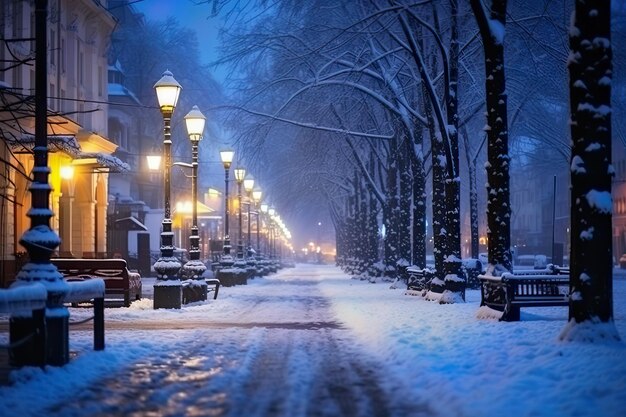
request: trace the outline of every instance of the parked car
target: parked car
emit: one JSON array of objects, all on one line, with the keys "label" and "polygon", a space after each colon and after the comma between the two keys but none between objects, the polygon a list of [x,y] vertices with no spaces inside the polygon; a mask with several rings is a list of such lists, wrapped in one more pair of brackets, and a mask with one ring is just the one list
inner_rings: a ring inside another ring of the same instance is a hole
[{"label": "parked car", "polygon": [[479,253],[478,258],[478,259],[482,264],[484,269],[485,268],[488,263],[488,254],[486,253]]}]

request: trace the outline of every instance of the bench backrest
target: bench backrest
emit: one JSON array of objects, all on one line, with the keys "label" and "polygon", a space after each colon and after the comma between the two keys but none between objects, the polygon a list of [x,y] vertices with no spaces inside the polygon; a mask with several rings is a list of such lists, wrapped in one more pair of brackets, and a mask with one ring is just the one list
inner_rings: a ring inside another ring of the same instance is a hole
[{"label": "bench backrest", "polygon": [[79,278],[82,276],[88,276],[96,278],[101,278],[107,281],[113,281],[118,280],[122,282],[129,280],[129,272],[127,268],[127,262],[123,259],[71,259],[53,258],[51,261],[66,279]]}]

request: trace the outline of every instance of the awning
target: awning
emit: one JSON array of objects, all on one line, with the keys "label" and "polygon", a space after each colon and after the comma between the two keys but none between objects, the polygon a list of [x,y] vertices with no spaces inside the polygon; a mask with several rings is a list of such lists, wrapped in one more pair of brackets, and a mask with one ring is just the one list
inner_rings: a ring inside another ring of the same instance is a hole
[{"label": "awning", "polygon": [[[51,152],[61,152],[73,158],[72,165],[77,166],[88,167],[94,170],[94,172],[114,172],[121,173],[130,171],[130,166],[118,158],[105,152],[83,152],[75,136],[71,135],[52,135],[48,137],[48,150]],[[14,153],[32,153],[34,148],[35,140],[34,135],[24,134],[20,141],[14,141],[8,143]]]}]

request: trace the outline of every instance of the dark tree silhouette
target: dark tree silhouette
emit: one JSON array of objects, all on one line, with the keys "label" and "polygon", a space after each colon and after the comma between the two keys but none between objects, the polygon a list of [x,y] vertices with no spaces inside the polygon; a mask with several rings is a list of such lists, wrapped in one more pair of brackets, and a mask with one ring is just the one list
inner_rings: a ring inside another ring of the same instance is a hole
[{"label": "dark tree silhouette", "polygon": [[[620,339],[613,324],[612,287],[612,213],[611,182],[613,174],[611,159],[611,106],[612,52],[610,40],[610,1],[592,2],[576,0],[572,27],[569,32],[571,53],[568,65],[569,75],[572,149],[571,156],[571,260],[569,322],[561,335],[562,339],[569,340]],[[604,324],[600,326],[589,326],[589,324]]]},{"label": "dark tree silhouette", "polygon": [[488,261],[489,265],[487,273],[494,273],[499,274],[499,270],[511,271],[512,266],[510,248],[510,207],[509,170],[507,104],[507,98],[505,85],[504,48],[503,43],[507,0],[492,0],[489,15],[483,6],[481,0],[471,0],[471,5],[479,27],[484,49],[486,81],[487,134],[488,138],[488,161],[486,165],[487,177],[487,191],[488,197],[487,210]]}]

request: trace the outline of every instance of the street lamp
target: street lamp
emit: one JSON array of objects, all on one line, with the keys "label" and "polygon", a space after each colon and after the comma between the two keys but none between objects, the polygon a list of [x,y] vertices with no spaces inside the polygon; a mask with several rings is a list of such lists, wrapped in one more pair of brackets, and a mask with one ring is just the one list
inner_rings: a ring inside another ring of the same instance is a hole
[{"label": "street lamp", "polygon": [[69,290],[69,286],[55,265],[51,263],[50,256],[60,244],[60,238],[50,225],[54,214],[50,207],[50,194],[52,190],[49,180],[50,170],[48,166],[47,102],[48,98],[47,52],[47,5],[45,1],[36,1],[34,13],[35,25],[35,88],[34,92],[35,118],[35,143],[33,154],[32,182],[29,189],[31,196],[31,207],[27,214],[30,219],[30,228],[21,236],[20,243],[28,252],[28,261],[18,272],[12,287],[26,287],[35,283],[43,285],[46,289],[47,297],[45,312],[45,325],[41,326],[35,316],[22,312],[11,315],[9,324],[10,342],[17,345],[11,350],[10,363],[17,366],[32,365],[65,365],[69,360],[69,312],[63,301]]},{"label": "street lamp", "polygon": [[[265,240],[266,256],[269,255],[269,222],[267,222],[267,231]],[[267,217],[269,206],[267,203],[263,203],[260,207],[262,213]]]},{"label": "street lamp", "polygon": [[256,247],[259,252],[261,251],[260,242],[260,233],[259,235],[260,230],[259,207],[258,207],[262,197],[262,191],[258,188],[257,188],[253,190],[252,195],[256,210]]},{"label": "street lamp", "polygon": [[163,150],[164,168],[163,172],[164,190],[164,217],[162,223],[160,258],[154,263],[154,268],[157,273],[157,281],[154,286],[154,309],[163,308],[181,308],[181,286],[177,275],[182,265],[174,255],[174,251],[170,201],[170,188],[172,159],[171,154],[171,134],[170,125],[172,115],[177,103],[182,86],[174,79],[170,71],[165,71],[161,79],[155,83],[154,87],[156,91],[160,109],[164,120],[164,133]]},{"label": "street lamp", "polygon": [[199,258],[200,253],[197,217],[197,198],[198,158],[198,145],[204,130],[206,118],[200,111],[198,107],[194,105],[189,113],[184,117],[188,134],[192,147],[192,172],[191,176],[192,182],[192,220],[191,231],[189,239],[189,259],[183,267],[183,276],[193,279],[202,280],[201,285],[202,289],[201,294],[197,297],[192,297],[193,301],[206,300],[206,284],[201,278],[206,269],[205,265]]},{"label": "street lamp", "polygon": [[274,243],[275,237],[274,222],[275,218],[274,217],[276,213],[274,206],[270,206],[268,210],[268,212],[270,219],[270,225],[269,254],[270,259],[272,259],[274,255]]},{"label": "street lamp", "polygon": [[234,170],[235,177],[238,187],[238,241],[237,262],[240,267],[244,267],[244,260],[243,246],[242,223],[242,214],[241,210],[242,202],[242,197],[241,190],[243,181],[244,181],[246,171],[243,167],[239,167]]},{"label": "street lamp", "polygon": [[254,185],[255,179],[249,173],[243,182],[244,188],[248,198],[247,219],[247,254],[248,258],[252,258],[251,233],[251,214],[252,196],[252,192]]},{"label": "street lamp", "polygon": [[233,265],[232,255],[230,253],[231,249],[229,231],[229,216],[230,212],[229,197],[229,171],[234,155],[234,151],[229,149],[220,151],[220,155],[225,171],[225,212],[224,235],[223,253],[220,262],[223,267],[229,267]]}]

